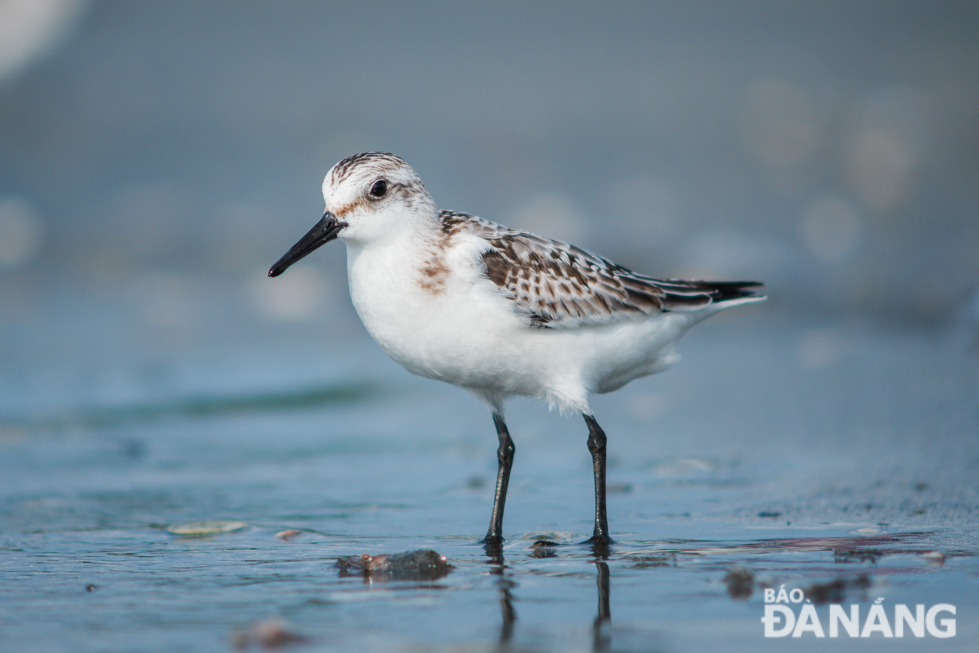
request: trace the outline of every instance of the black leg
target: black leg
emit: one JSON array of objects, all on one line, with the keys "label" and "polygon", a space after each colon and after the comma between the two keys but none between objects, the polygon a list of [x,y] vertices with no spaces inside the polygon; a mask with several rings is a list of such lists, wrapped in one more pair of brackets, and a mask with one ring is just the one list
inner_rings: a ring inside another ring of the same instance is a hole
[{"label": "black leg", "polygon": [[481,541],[488,547],[499,547],[502,543],[502,522],[510,472],[514,455],[515,448],[502,415],[494,411],[493,418],[497,431],[499,440],[498,459],[498,474],[493,509],[489,527],[486,537]]},{"label": "black leg", "polygon": [[606,435],[592,415],[583,415],[585,421],[589,428],[588,447],[593,459],[595,483],[595,523],[593,536],[588,542],[598,545],[609,545],[612,541],[608,533],[606,506]]}]

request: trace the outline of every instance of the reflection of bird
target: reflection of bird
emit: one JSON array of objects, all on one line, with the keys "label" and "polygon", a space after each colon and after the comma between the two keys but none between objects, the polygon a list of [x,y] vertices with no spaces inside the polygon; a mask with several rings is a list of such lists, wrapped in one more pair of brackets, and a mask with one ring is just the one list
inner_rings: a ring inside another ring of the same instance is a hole
[{"label": "reflection of bird", "polygon": [[514,448],[503,417],[503,401],[513,394],[536,397],[564,410],[581,412],[589,429],[588,446],[593,458],[596,490],[595,543],[609,543],[605,504],[605,435],[589,409],[589,395],[614,391],[634,379],[665,370],[675,360],[674,345],[689,327],[724,308],[765,299],[749,290],[759,283],[659,280],[637,274],[577,247],[497,224],[463,213],[438,210],[415,170],[397,156],[382,153],[364,153],[340,161],[327,174],[322,187],[327,210],[322,219],[271,268],[269,276],[276,276],[323,244],[338,237],[347,244],[349,286],[353,304],[368,331],[387,354],[412,373],[464,387],[490,406],[499,439],[499,468],[493,512],[485,543],[502,542],[502,518]]}]

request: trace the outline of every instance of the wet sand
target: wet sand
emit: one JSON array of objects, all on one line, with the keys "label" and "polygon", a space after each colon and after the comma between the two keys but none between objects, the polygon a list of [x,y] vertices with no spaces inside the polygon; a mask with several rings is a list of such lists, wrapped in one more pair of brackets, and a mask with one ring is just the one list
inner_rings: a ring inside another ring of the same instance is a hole
[{"label": "wet sand", "polygon": [[[274,646],[296,650],[625,650],[811,650],[815,636],[764,637],[765,589],[803,590],[827,632],[827,649],[973,650],[976,642],[979,533],[979,370],[976,353],[929,334],[869,332],[853,325],[818,331],[836,338],[817,366],[810,350],[814,331],[801,323],[733,320],[703,325],[683,342],[677,368],[594,402],[609,436],[609,512],[614,545],[606,552],[582,544],[591,530],[592,489],[584,423],[516,400],[508,415],[517,448],[502,551],[485,551],[478,543],[489,517],[495,468],[493,427],[484,409],[458,389],[407,376],[365,340],[342,352],[275,345],[214,363],[204,384],[192,361],[174,367],[167,387],[135,383],[124,398],[102,403],[66,391],[34,406],[7,393],[1,440],[0,633],[5,651],[162,651]],[[956,605],[956,637],[850,638],[828,639],[828,611],[833,603],[867,612],[878,602],[892,621],[895,605]],[[398,553],[433,549],[452,566],[446,575],[416,579],[340,573],[338,558]],[[207,519],[239,520],[248,527],[207,536],[180,536],[166,527]]]}]

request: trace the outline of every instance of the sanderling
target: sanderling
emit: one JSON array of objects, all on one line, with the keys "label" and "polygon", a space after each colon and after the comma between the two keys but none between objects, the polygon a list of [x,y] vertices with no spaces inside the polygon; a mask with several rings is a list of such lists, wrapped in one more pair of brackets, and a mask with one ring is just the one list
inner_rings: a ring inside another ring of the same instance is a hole
[{"label": "sanderling", "polygon": [[464,387],[490,407],[499,440],[497,485],[486,545],[499,546],[509,476],[515,448],[504,420],[504,400],[513,395],[537,397],[562,410],[581,412],[589,430],[587,445],[593,459],[595,486],[595,522],[592,543],[609,544],[605,497],[606,437],[589,407],[589,395],[614,391],[632,380],[665,370],[676,360],[675,345],[687,328],[722,309],[765,299],[751,291],[761,283],[662,280],[640,275],[574,246],[458,212],[439,210],[418,175],[405,161],[391,154],[373,152],[354,155],[337,163],[326,175],[322,188],[326,210],[321,220],[269,269],[272,277],[336,237],[346,242],[349,289],[354,306],[369,333],[390,357],[414,374]]}]

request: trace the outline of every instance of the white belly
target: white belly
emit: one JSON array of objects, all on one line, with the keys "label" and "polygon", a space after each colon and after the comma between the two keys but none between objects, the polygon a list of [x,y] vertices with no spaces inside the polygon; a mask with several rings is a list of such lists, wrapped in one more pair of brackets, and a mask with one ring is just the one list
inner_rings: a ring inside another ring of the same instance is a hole
[{"label": "white belly", "polygon": [[447,262],[452,272],[434,291],[422,285],[432,280],[418,275],[419,264],[403,255],[407,248],[362,250],[348,244],[348,273],[352,301],[367,330],[390,357],[414,374],[497,395],[527,395],[542,398],[564,409],[585,410],[591,393],[613,391],[631,380],[666,369],[674,360],[673,346],[689,325],[684,315],[668,313],[641,320],[566,329],[540,329],[527,326],[488,280],[479,276],[472,266],[473,254],[460,250],[457,260]]}]

